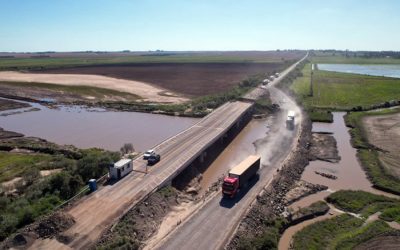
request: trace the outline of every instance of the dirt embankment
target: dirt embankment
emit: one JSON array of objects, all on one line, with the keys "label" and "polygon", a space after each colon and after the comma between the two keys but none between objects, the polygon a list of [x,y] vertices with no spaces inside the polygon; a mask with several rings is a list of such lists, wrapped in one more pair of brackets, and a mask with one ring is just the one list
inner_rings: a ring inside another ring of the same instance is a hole
[{"label": "dirt embankment", "polygon": [[26,227],[12,237],[3,242],[0,246],[1,249],[8,249],[12,248],[21,249],[26,249],[31,246],[36,239],[41,238],[43,239],[56,237],[60,241],[68,241],[68,239],[59,235],[64,231],[71,227],[75,222],[73,218],[69,215],[60,211],[56,212],[42,218],[30,225]]},{"label": "dirt embankment", "polygon": [[338,153],[337,147],[337,143],[334,137],[328,133],[318,133],[314,132],[313,131],[312,136],[310,151],[310,160],[320,160],[335,163],[339,162],[341,158]]},{"label": "dirt embankment", "polygon": [[179,191],[171,186],[167,186],[150,195],[149,197],[140,203],[123,216],[119,222],[107,230],[99,240],[96,245],[96,248],[111,248],[118,245],[132,249],[142,248],[145,241],[151,237],[158,230],[166,215],[176,207],[193,200],[193,197],[189,194]]},{"label": "dirt embankment", "polygon": [[22,137],[24,136],[23,134],[11,131],[4,130],[3,128],[0,128],[0,140],[14,138]]},{"label": "dirt embankment", "polygon": [[[252,239],[263,234],[265,229],[265,222],[272,218],[275,218],[281,215],[285,210],[285,204],[291,203],[287,199],[286,194],[293,188],[300,188],[298,182],[304,169],[309,164],[309,158],[310,142],[312,138],[311,127],[311,121],[305,116],[302,126],[298,145],[287,162],[276,177],[264,192],[258,196],[256,202],[249,211],[245,218],[241,222],[237,231],[231,241],[226,247],[226,249],[237,249],[242,239]],[[310,191],[306,193],[314,193],[319,191],[325,187],[321,186],[314,186],[310,185]],[[300,197],[303,195],[293,195],[291,202],[296,201],[296,197]]]},{"label": "dirt embankment", "polygon": [[30,107],[30,105],[26,103],[16,102],[11,100],[1,99],[0,100],[0,111],[10,110],[14,109],[25,108]]}]

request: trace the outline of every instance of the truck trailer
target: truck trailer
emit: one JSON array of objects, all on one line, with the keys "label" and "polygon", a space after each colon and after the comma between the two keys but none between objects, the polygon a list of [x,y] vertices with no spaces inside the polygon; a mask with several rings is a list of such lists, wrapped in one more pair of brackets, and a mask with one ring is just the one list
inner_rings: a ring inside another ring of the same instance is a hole
[{"label": "truck trailer", "polygon": [[244,187],[247,186],[248,182],[251,178],[255,176],[260,168],[260,156],[256,155],[251,155],[243,161],[228,172],[230,173],[225,178],[222,187],[222,192],[224,197],[234,198],[237,193]]}]

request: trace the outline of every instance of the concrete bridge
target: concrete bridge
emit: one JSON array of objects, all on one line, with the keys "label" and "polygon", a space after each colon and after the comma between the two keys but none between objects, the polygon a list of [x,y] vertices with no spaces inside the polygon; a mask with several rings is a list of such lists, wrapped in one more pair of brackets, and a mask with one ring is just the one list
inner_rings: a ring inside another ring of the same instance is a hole
[{"label": "concrete bridge", "polygon": [[59,242],[56,239],[36,240],[31,247],[33,249],[66,249],[70,248],[79,249],[87,248],[94,244],[104,231],[121,217],[130,209],[157,189],[167,184],[187,167],[196,160],[202,161],[206,155],[207,150],[216,142],[222,139],[228,134],[230,130],[239,129],[246,123],[253,104],[249,102],[236,101],[226,103],[202,119],[196,124],[184,131],[166,140],[155,147],[155,151],[161,155],[161,161],[152,167],[148,167],[148,174],[143,173],[146,169],[146,161],[139,159],[134,160],[134,170],[136,170],[112,185],[108,185],[100,189],[94,193],[84,198],[66,211],[66,212],[74,217],[76,223],[63,234],[70,237],[71,241],[66,245]]}]

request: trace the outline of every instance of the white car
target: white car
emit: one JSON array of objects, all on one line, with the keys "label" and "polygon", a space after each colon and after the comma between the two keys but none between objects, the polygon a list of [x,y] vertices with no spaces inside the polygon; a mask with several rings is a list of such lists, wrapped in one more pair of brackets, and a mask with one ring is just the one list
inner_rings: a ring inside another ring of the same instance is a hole
[{"label": "white car", "polygon": [[146,151],[143,156],[143,159],[148,159],[150,156],[155,155],[155,151],[152,149],[147,151]]}]

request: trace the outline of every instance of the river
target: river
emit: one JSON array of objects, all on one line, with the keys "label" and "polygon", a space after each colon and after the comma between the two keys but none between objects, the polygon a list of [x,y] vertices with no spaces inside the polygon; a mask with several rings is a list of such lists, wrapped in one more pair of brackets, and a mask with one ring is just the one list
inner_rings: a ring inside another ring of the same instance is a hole
[{"label": "river", "polygon": [[109,150],[118,151],[124,143],[132,143],[136,151],[144,151],[158,144],[164,140],[188,128],[200,120],[196,118],[178,117],[154,114],[134,112],[128,112],[108,111],[100,109],[89,109],[78,106],[61,106],[56,109],[52,109],[42,105],[34,103],[30,103],[33,107],[41,109],[38,111],[24,112],[7,116],[0,116],[0,127],[8,130],[22,133],[28,136],[33,136],[45,139],[58,144],[66,144],[73,145],[79,148],[86,148],[97,147]]},{"label": "river", "polygon": [[400,64],[384,65],[376,65],[378,64],[370,65],[347,64],[318,64],[318,69],[321,70],[338,72],[359,74],[375,76],[382,76],[396,78],[400,78]]}]

